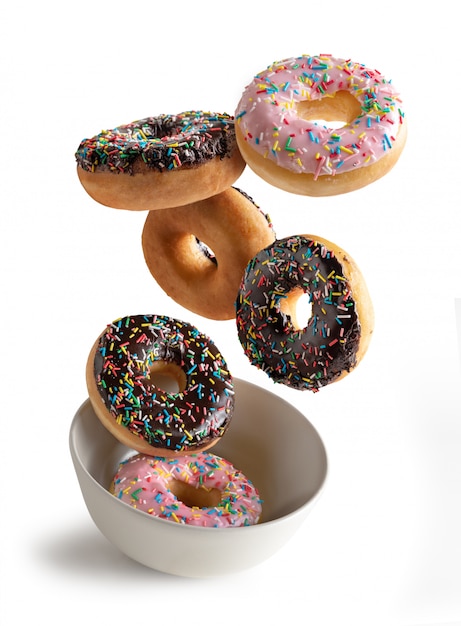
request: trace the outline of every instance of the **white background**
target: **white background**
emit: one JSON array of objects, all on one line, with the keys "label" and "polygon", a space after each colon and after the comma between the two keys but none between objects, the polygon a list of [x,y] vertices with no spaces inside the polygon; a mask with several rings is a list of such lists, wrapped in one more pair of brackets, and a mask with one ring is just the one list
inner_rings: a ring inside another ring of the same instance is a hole
[{"label": "white background", "polygon": [[[461,256],[459,252],[459,26],[446,1],[417,3],[407,14],[405,3],[310,2],[251,3],[238,0],[232,3],[88,2],[68,3],[28,2],[3,3],[0,18],[1,229],[1,439],[0,621],[5,625],[64,620],[67,625],[177,620],[223,624],[281,622],[296,614],[305,623],[404,626],[461,621],[461,469],[460,378],[454,298],[461,295]],[[76,174],[74,154],[81,139],[140,117],[196,109],[233,113],[241,92],[254,74],[273,62],[290,56],[325,52],[364,63],[379,70],[401,90],[409,127],[408,142],[400,161],[384,179],[349,195],[320,199],[294,196],[271,187],[247,169],[237,183],[272,217],[278,237],[308,232],[332,240],[346,249],[362,267],[376,308],[376,328],[371,347],[360,367],[344,380],[315,394],[276,387],[243,357],[233,322],[214,322],[192,314],[167,298],[144,266],[140,237],[146,214],[118,211],[98,205],[83,191]],[[107,323],[121,315],[156,312],[191,321],[214,339],[226,357],[234,374],[275,391],[300,408],[321,434],[329,453],[330,473],[325,493],[299,532],[277,555],[254,569],[218,580],[205,581],[174,578],[145,568],[123,556],[100,535],[85,509],[68,452],[68,433],[73,414],[87,396],[83,373],[89,348]]]}]

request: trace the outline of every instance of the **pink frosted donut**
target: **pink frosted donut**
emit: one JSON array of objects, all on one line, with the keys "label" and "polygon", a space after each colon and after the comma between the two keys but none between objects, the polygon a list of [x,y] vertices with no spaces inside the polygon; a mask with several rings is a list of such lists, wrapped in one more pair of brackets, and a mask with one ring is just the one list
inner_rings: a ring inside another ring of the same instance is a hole
[{"label": "pink frosted donut", "polygon": [[122,501],[140,510],[157,517],[179,523],[197,526],[211,527],[248,526],[258,523],[262,509],[258,492],[250,480],[225,459],[207,452],[203,452],[170,459],[138,454],[121,463],[111,485],[111,492]]},{"label": "pink frosted donut", "polygon": [[[378,71],[367,68],[363,64],[337,58],[330,55],[310,56],[306,55],[274,63],[256,76],[244,91],[235,113],[237,142],[241,153],[250,167],[266,181],[284,190],[302,195],[326,196],[344,193],[363,187],[386,174],[397,161],[404,146],[406,137],[406,126],[398,92]],[[322,122],[334,122],[344,124],[338,128],[331,128]]]}]

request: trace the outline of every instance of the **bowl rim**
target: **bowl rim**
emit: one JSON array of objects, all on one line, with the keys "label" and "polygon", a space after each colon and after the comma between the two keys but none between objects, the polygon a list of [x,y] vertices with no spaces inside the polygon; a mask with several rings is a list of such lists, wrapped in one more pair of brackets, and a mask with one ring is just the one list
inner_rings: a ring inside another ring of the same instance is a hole
[{"label": "bowl rim", "polygon": [[[165,524],[171,527],[179,527],[190,532],[210,532],[219,533],[240,531],[255,532],[259,528],[277,525],[291,518],[295,518],[302,514],[304,510],[313,506],[324,491],[329,474],[329,463],[328,456],[324,442],[317,430],[304,414],[296,407],[284,398],[256,384],[234,376],[234,381],[237,380],[241,384],[248,386],[276,397],[278,401],[294,410],[306,420],[317,436],[324,459],[324,473],[315,494],[308,500],[292,511],[274,519],[259,522],[250,526],[228,527],[205,527],[182,524],[154,516],[135,508],[119,499],[96,480],[88,470],[80,457],[75,440],[75,431],[83,409],[88,407],[92,408],[90,397],[83,401],[77,410],[71,422],[68,441],[72,459],[78,464],[92,484],[101,491],[104,497],[108,496],[117,500],[119,504],[125,507],[135,514],[140,515],[157,523]],[[109,435],[117,441],[115,437],[108,431]],[[132,454],[137,454],[134,449]],[[129,451],[129,447],[123,446]]]}]

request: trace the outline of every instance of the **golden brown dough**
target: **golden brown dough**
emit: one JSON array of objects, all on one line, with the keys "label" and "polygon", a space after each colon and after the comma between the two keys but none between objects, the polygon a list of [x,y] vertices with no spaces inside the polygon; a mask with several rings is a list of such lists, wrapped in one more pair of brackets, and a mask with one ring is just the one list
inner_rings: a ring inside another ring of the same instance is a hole
[{"label": "golden brown dough", "polygon": [[175,301],[193,312],[208,318],[222,320],[235,318],[235,302],[243,272],[247,263],[258,251],[274,241],[275,235],[270,220],[244,192],[232,187],[208,199],[172,209],[149,212],[142,232],[142,244],[146,263],[151,273],[163,290]]}]

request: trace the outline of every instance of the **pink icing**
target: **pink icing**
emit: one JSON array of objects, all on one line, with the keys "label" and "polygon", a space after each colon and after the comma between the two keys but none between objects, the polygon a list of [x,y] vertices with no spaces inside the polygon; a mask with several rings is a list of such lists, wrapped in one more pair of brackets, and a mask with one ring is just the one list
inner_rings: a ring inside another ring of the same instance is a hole
[{"label": "pink icing", "polygon": [[[257,75],[245,90],[239,103],[235,115],[239,129],[250,146],[261,155],[273,161],[279,166],[297,173],[309,173],[317,176],[338,174],[368,165],[378,160],[391,150],[403,118],[398,94],[393,85],[378,72],[360,64],[326,55],[315,56],[303,56],[284,60],[273,64]],[[339,91],[346,91],[353,95],[360,104],[361,112],[354,120],[336,129],[301,118],[297,113],[297,103],[334,96]]]},{"label": "pink icing", "polygon": [[[261,514],[262,506],[257,490],[247,478],[227,460],[207,452],[169,459],[138,454],[121,463],[114,479],[114,495],[131,506],[154,516],[172,521],[196,526],[213,527],[246,526],[256,524]],[[184,482],[197,489],[218,489],[221,493],[221,499],[218,505],[208,507],[188,506],[179,500],[167,486],[171,480]]]}]

